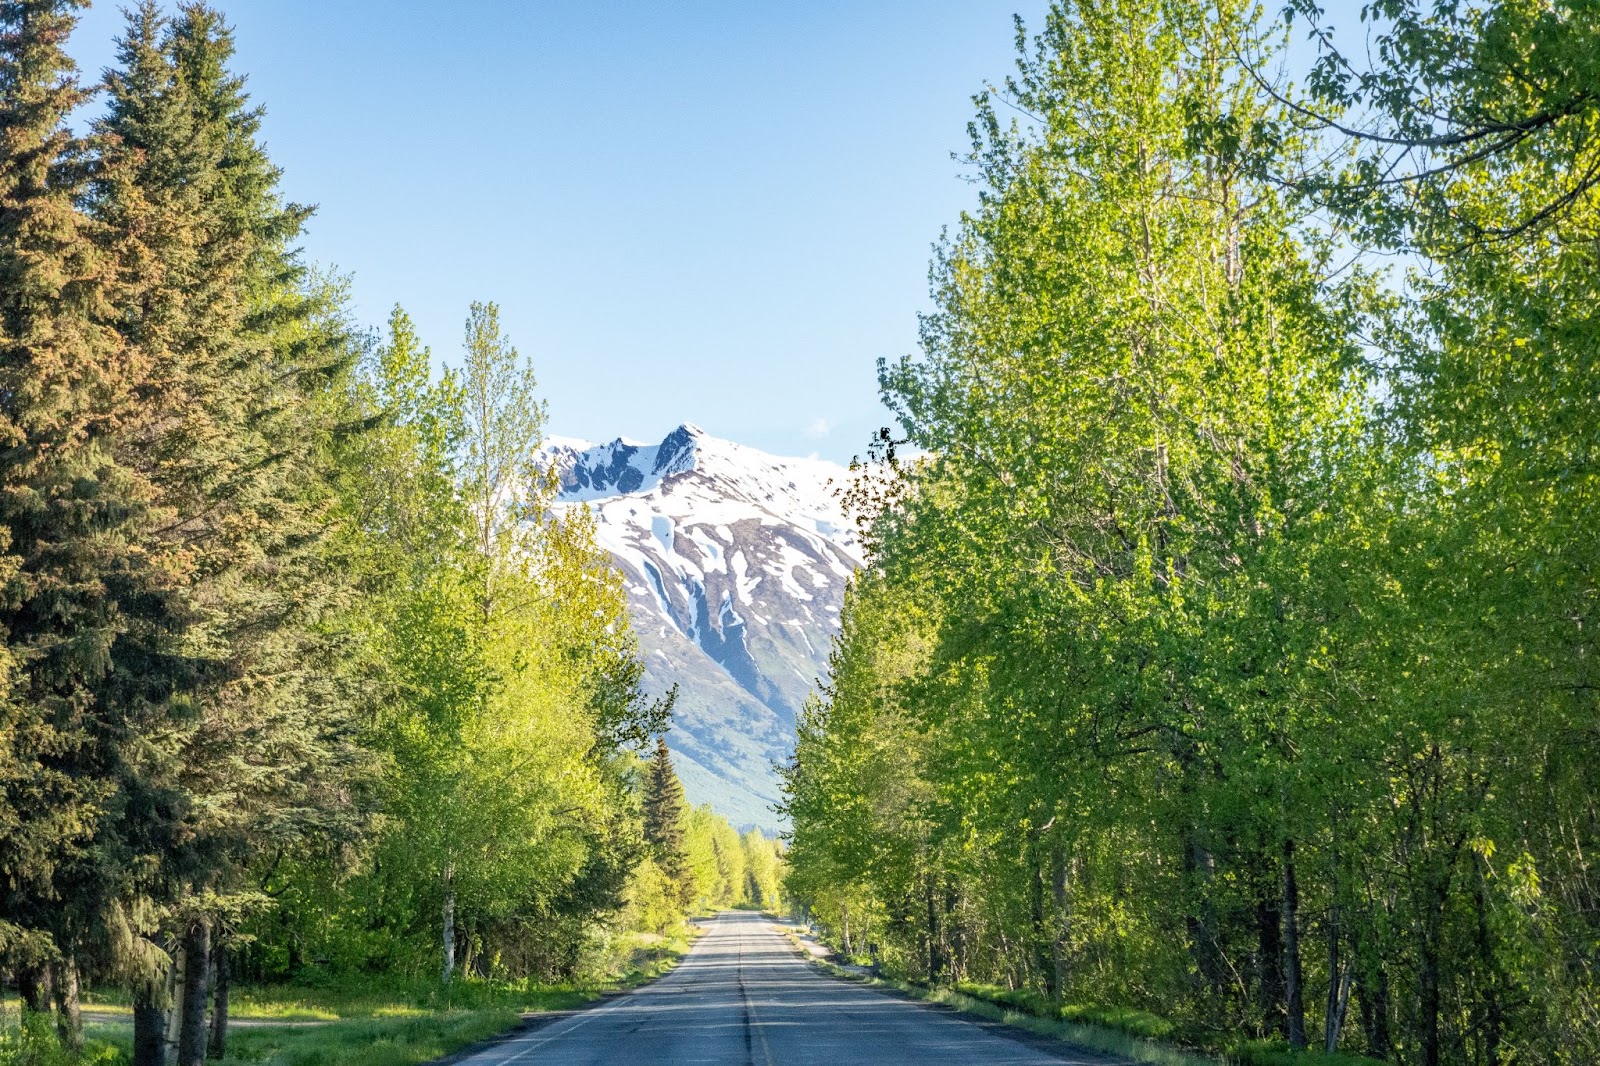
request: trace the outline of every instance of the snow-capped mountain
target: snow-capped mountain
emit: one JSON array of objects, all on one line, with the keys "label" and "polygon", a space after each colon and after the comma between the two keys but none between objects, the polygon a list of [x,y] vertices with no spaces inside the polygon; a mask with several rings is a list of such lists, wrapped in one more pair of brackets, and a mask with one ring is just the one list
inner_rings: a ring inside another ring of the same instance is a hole
[{"label": "snow-capped mountain", "polygon": [[678,684],[680,691],[670,744],[690,801],[710,803],[734,822],[776,829],[777,780],[771,765],[792,751],[796,715],[824,670],[830,642],[837,629],[845,584],[861,560],[853,528],[837,496],[848,472],[822,460],[775,457],[684,424],[653,445],[620,438],[605,445],[555,437],[544,450],[562,475],[558,507],[588,506],[596,513],[598,542],[613,556],[625,580],[652,692]]}]

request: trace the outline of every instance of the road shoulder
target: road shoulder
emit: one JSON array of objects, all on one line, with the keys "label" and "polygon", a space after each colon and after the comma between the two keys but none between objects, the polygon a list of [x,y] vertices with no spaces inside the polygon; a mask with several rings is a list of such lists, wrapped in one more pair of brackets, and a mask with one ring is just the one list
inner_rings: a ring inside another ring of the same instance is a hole
[{"label": "road shoulder", "polygon": [[449,1054],[429,1061],[419,1066],[449,1066],[572,1017],[582,1014],[651,986],[672,972],[693,951],[694,945],[705,930],[699,924],[692,924],[689,950],[671,959],[670,964],[647,979],[626,987],[601,991],[595,998],[577,1006],[555,1010],[523,1012],[517,1024],[494,1036],[461,1048]]},{"label": "road shoulder", "polygon": [[843,966],[831,960],[829,949],[796,927],[774,920],[772,926],[799,957],[818,973],[938,1013],[955,1016],[986,1031],[1077,1066],[1214,1066],[1218,1060],[1152,1044],[1138,1058],[1094,1047],[1030,1028],[1030,1023],[1049,1024],[993,1004],[955,993],[948,999],[931,999],[936,992],[874,976],[867,967]]},{"label": "road shoulder", "polygon": [[630,988],[607,991],[600,994],[594,999],[575,1007],[556,1010],[527,1012],[521,1014],[517,1024],[492,1037],[473,1043],[442,1057],[431,1060],[421,1066],[448,1066],[554,1024],[567,1018],[573,1017],[632,993],[648,984]]}]

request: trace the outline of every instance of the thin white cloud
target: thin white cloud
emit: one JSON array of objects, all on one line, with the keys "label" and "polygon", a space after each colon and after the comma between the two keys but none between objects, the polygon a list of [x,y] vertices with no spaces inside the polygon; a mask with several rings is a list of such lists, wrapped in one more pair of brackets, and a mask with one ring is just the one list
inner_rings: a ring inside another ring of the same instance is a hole
[{"label": "thin white cloud", "polygon": [[819,439],[829,436],[835,424],[827,418],[817,417],[804,431],[806,435],[814,439]]}]

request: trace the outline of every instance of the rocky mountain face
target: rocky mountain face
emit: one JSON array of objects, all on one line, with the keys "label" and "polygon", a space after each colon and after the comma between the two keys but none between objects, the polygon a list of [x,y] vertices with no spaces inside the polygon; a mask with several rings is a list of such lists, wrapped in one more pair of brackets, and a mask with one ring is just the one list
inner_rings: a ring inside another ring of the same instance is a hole
[{"label": "rocky mountain face", "polygon": [[625,577],[633,621],[645,655],[648,687],[658,693],[677,683],[680,693],[669,743],[690,801],[710,804],[736,824],[778,829],[775,762],[789,757],[801,704],[825,671],[847,581],[861,561],[854,532],[836,497],[847,471],[827,461],[778,457],[710,435],[687,423],[655,445],[620,439],[601,445],[556,437],[545,446],[563,479],[558,507],[589,506],[596,515],[598,538]]}]

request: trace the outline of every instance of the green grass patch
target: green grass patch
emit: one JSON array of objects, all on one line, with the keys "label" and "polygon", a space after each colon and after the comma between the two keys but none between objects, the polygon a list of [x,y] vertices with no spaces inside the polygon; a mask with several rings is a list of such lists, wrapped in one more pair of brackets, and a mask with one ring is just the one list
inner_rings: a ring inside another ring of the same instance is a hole
[{"label": "green grass patch", "polygon": [[[237,986],[232,993],[229,1013],[237,1020],[286,1023],[230,1026],[227,1056],[218,1066],[400,1066],[427,1062],[512,1029],[524,1014],[577,1008],[609,991],[638,986],[670,970],[688,950],[693,930],[680,936],[630,943],[620,958],[618,972],[585,984],[557,985],[461,978],[446,986],[436,980],[408,979],[391,975],[352,978],[312,973],[290,984]],[[88,1022],[89,1053],[79,1061],[65,1054],[55,1040],[53,1019],[43,1015],[23,1020],[16,1004],[0,1016],[0,1066],[118,1066],[130,1060],[132,1019],[125,1000],[112,990],[85,996],[85,1009],[99,1015],[118,1015],[114,1020]]]},{"label": "green grass patch", "polygon": [[1148,1041],[1172,1041],[1177,1035],[1177,1027],[1172,1021],[1150,1012],[1129,1007],[1071,1004],[1058,1007],[1047,997],[1035,990],[1007,989],[997,985],[961,982],[954,987],[957,993],[1012,1009],[1037,1018],[1058,1021],[1080,1027],[1093,1027]]},{"label": "green grass patch", "polygon": [[230,997],[230,1014],[236,1018],[288,1021],[337,1021],[414,1016],[431,1013],[500,1011],[513,1014],[574,1008],[599,996],[611,983],[550,985],[527,981],[496,981],[465,977],[446,985],[436,979],[405,979],[392,976],[320,978],[313,975],[311,979],[280,985],[254,985],[237,987]]},{"label": "green grass patch", "polygon": [[1129,1007],[1072,1004],[1056,1007],[1049,998],[1034,990],[1006,989],[1000,986],[961,982],[954,987],[957,992],[1021,1011],[1040,1018],[1053,1019],[1082,1026],[1097,1026],[1147,1040],[1165,1040],[1173,1038],[1177,1032],[1177,1026],[1169,1020],[1150,1012]]},{"label": "green grass patch", "polygon": [[[910,983],[873,978],[868,983],[895,988],[924,1000],[945,1005],[969,1014],[1024,1029],[1032,1033],[1153,1066],[1217,1066],[1219,1060],[1119,1028],[1095,1022],[1066,1020],[1037,1014],[1032,1011],[991,1001],[948,988],[930,988]],[[1104,1013],[1106,1008],[1084,1008]]]},{"label": "green grass patch", "polygon": [[1265,1041],[1248,1041],[1231,1047],[1227,1056],[1230,1062],[1236,1063],[1240,1066],[1385,1066],[1380,1061],[1363,1056],[1339,1053],[1331,1054],[1320,1051],[1297,1052],[1290,1050],[1283,1040]]},{"label": "green grass patch", "polygon": [[1152,1013],[1132,1008],[1085,1005],[1067,1005],[1060,1009],[1059,1016],[1064,1021],[1077,1024],[1096,1025],[1114,1029],[1139,1038],[1157,1040],[1168,1039],[1176,1033],[1176,1027],[1173,1022]]},{"label": "green grass patch", "polygon": [[[406,1066],[429,1061],[504,1032],[519,1022],[516,1012],[500,1010],[442,1012],[411,1017],[371,1017],[316,1026],[266,1026],[230,1029],[227,1057],[215,1061],[221,1066]],[[98,1042],[116,1048],[117,1058],[98,1061],[127,1063],[131,1036],[126,1026],[90,1026],[87,1030]]]},{"label": "green grass patch", "polygon": [[57,1038],[53,1016],[45,1014],[23,1014],[17,1006],[0,1007],[0,1066],[116,1066],[127,1061],[126,1053],[113,1043],[86,1032],[86,1045],[82,1056],[74,1056],[63,1048]]}]

